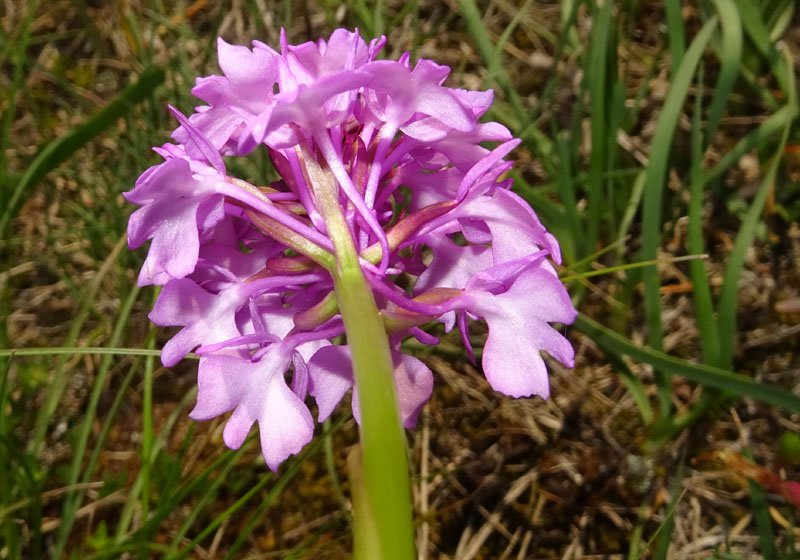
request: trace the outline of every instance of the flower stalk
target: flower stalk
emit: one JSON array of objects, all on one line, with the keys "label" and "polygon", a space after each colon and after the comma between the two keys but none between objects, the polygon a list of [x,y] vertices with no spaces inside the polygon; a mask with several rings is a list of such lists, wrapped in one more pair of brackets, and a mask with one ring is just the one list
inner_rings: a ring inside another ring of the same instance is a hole
[{"label": "flower stalk", "polygon": [[[355,558],[357,560],[414,559],[414,538],[410,497],[409,474],[405,438],[400,420],[394,383],[394,368],[391,361],[387,337],[376,305],[360,269],[347,269],[335,281],[335,288],[353,361],[353,368],[361,413],[360,433],[362,450],[362,476],[369,512],[354,511],[354,524],[374,524],[381,553],[380,557]],[[358,517],[364,513],[372,514],[371,520]]]},{"label": "flower stalk", "polygon": [[350,476],[354,494],[354,560],[411,560],[414,556],[414,538],[406,443],[397,403],[393,366],[388,338],[371,290],[362,272],[358,254],[341,206],[338,186],[334,177],[328,173],[312,158],[305,157],[306,170],[335,252],[336,266],[331,272],[337,301],[351,354],[353,371],[361,414],[360,432],[361,452],[348,458],[348,462],[356,462],[349,469],[361,476]]}]

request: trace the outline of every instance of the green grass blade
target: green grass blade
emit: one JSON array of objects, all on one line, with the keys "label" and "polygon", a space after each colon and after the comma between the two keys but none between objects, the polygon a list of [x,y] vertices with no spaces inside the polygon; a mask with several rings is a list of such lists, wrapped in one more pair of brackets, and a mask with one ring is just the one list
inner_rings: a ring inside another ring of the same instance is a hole
[{"label": "green grass blade", "polygon": [[552,156],[554,149],[553,142],[535,126],[531,122],[521,98],[512,83],[509,77],[503,68],[501,60],[484,25],[481,12],[475,0],[457,0],[470,35],[475,42],[480,55],[484,58],[489,74],[504,93],[512,107],[514,115],[507,123],[514,132],[528,145],[532,152],[542,157],[542,163],[549,174],[554,171],[553,167]]},{"label": "green grass blade", "polygon": [[605,246],[577,261],[564,266],[563,275],[567,272],[573,272],[580,269],[596,260],[603,255],[615,250],[622,250],[629,238],[625,237],[617,240]]},{"label": "green grass blade", "polygon": [[[703,129],[701,120],[702,106],[702,95],[696,95],[692,126],[691,144],[692,156],[690,171],[690,196],[688,212],[688,245],[690,253],[700,253],[704,251],[702,210],[704,193],[703,161]],[[690,261],[690,275],[695,306],[696,322],[701,341],[704,363],[717,367],[721,367],[718,324],[716,320],[710,285],[704,261]],[[708,388],[702,387],[700,395],[689,411],[673,417],[669,423],[661,425],[658,430],[653,430],[647,437],[652,448],[659,448],[665,444],[674,436],[705,414],[719,396],[719,391],[710,392]],[[702,91],[703,77],[703,64],[698,73],[698,91]]]},{"label": "green grass blade", "polygon": [[375,36],[374,31],[374,23],[373,19],[374,15],[370,10],[365,0],[355,0],[355,2],[350,6],[360,21],[366,36]]},{"label": "green grass blade", "polygon": [[[119,517],[119,521],[114,541],[115,545],[123,542],[125,538],[133,519],[136,508],[136,504],[142,491],[144,479],[140,471],[129,493],[128,498]],[[158,451],[164,446],[178,418],[182,413],[187,404],[196,397],[197,389],[195,386],[183,396],[172,411],[167,419],[160,428],[160,432],[153,442],[153,448]],[[154,452],[150,458],[151,466],[158,456],[158,452]]]},{"label": "green grass blade", "polygon": [[784,68],[778,72],[778,68],[785,62],[779,54],[758,5],[751,0],[735,0],[745,31],[758,51],[769,63],[781,88],[786,91],[791,87]]},{"label": "green grass blade", "polygon": [[636,377],[619,354],[606,347],[601,347],[607,358],[614,368],[620,375],[620,379],[633,398],[645,426],[650,425],[653,421],[655,416],[644,386],[640,379]]},{"label": "green grass blade", "polygon": [[750,498],[753,514],[757,527],[762,557],[765,560],[777,560],[778,556],[775,544],[775,536],[772,530],[770,514],[769,514],[763,488],[756,481],[749,480]]},{"label": "green grass blade", "polygon": [[645,524],[650,511],[648,504],[643,504],[639,506],[638,511],[637,520],[629,539],[630,543],[627,558],[627,560],[639,560],[643,553],[643,546],[644,544],[642,539]]},{"label": "green grass blade", "polygon": [[165,78],[164,71],[157,67],[148,67],[142,73],[138,80],[127,87],[105,107],[81,125],[43,147],[20,178],[0,217],[0,237],[4,236],[9,223],[16,213],[22,198],[29,188],[43,177],[51,170],[66,160],[76,151],[117,121],[117,119],[127,114],[137,104],[151,95],[153,91]]},{"label": "green grass blade", "polygon": [[[207,484],[212,473],[218,470],[222,471],[227,470],[227,466],[236,463],[242,455],[250,442],[256,439],[254,435],[249,437],[238,450],[227,450],[197,475],[180,485],[175,486],[173,491],[173,484],[165,484],[161,497],[151,515],[144,525],[131,537],[136,538],[144,538],[153,533],[156,529],[187,497],[204,484]],[[118,542],[124,542],[124,530]],[[172,482],[177,484],[178,473]]]},{"label": "green grass blade", "polygon": [[504,46],[508,41],[514,31],[522,20],[525,15],[529,13],[529,10],[534,0],[526,0],[523,6],[516,13],[509,24],[505,27],[494,48],[492,58],[499,60],[503,51]]},{"label": "green grass blade", "polygon": [[630,228],[639,206],[644,193],[644,189],[646,182],[646,171],[641,171],[635,178],[628,202],[625,209],[623,216],[620,222],[617,237],[619,239],[625,238],[629,233]]},{"label": "green grass blade", "polygon": [[[20,489],[23,485],[16,482],[17,474],[12,465],[11,454],[14,446],[11,440],[5,412],[6,407],[7,382],[12,360],[7,360],[3,368],[3,374],[0,380],[0,473],[4,482],[0,487],[0,504],[4,504],[0,511],[0,530],[5,544],[6,552],[9,558],[19,558],[21,547],[21,528],[11,519],[7,518],[7,513],[14,511],[13,505],[16,499],[14,488]],[[34,492],[26,492],[32,496],[39,494]]]},{"label": "green grass blade", "polygon": [[168,556],[176,553],[182,541],[206,506],[213,501],[220,486],[226,479],[229,472],[234,467],[236,463],[231,461],[222,468],[220,472],[208,486],[199,498],[193,503],[191,512],[186,518],[174,536],[169,548]]},{"label": "green grass blade", "polygon": [[[177,560],[190,556],[193,551],[195,546],[201,542],[210,535],[228,518],[239,510],[270,481],[272,480],[272,473],[267,473],[250,489],[233,504],[225,510],[218,516],[206,527],[183,549],[176,554],[169,556],[165,556],[170,560]],[[292,479],[299,469],[293,468],[296,463],[301,464],[307,456],[305,453],[298,458],[290,461],[291,465],[288,470],[278,482],[276,486],[282,482],[281,490],[290,480],[283,481],[288,474]],[[316,450],[315,443],[319,440],[315,440],[311,445],[309,451]]]},{"label": "green grass blade", "polygon": [[[622,213],[620,207],[623,200],[629,200],[631,195],[631,185],[629,181],[616,180],[612,178],[613,170],[618,169],[620,164],[620,147],[617,137],[626,118],[627,110],[625,105],[627,94],[625,81],[619,77],[619,72],[614,63],[610,73],[611,82],[609,90],[608,115],[606,128],[609,132],[607,141],[605,170],[605,189],[607,213],[606,212],[607,222],[606,230],[608,235],[614,235],[617,231],[619,218]],[[615,56],[616,46],[613,51]]]},{"label": "green grass blade", "polygon": [[[725,272],[719,299],[719,317],[718,317],[721,363],[723,367],[730,368],[733,362],[733,351],[736,326],[736,319],[738,284],[746,253],[752,242],[756,227],[770,191],[774,186],[776,174],[787,143],[793,119],[798,113],[797,99],[794,82],[793,64],[789,58],[784,67],[789,69],[789,78],[785,81],[792,85],[787,92],[788,104],[792,111],[791,115],[785,122],[782,136],[768,165],[762,184],[746,214],[736,238]],[[786,58],[790,56],[787,51]]]},{"label": "green grass blade", "polygon": [[800,413],[800,396],[794,394],[781,387],[760,383],[751,378],[705,364],[697,364],[680,359],[651,348],[637,345],[623,336],[580,314],[573,325],[593,340],[600,346],[621,354],[625,354],[636,360],[652,365],[653,367],[671,371],[692,381],[739,395],[746,395],[752,398],[784,409],[794,413]]},{"label": "green grass blade", "polygon": [[[145,519],[149,516],[149,499],[151,458],[154,452],[153,445],[154,436],[153,419],[153,380],[154,356],[146,356],[143,378],[142,403],[142,433],[141,454],[142,462],[141,473],[143,477],[143,488],[141,501],[142,515]],[[151,325],[147,343],[148,349],[154,349],[156,328]],[[161,290],[157,288],[153,290],[150,308],[154,306]]]},{"label": "green grass blade", "polygon": [[[8,378],[11,367],[11,360],[9,359],[2,364],[2,375],[0,378],[0,411],[6,411],[6,400],[8,392]],[[10,430],[10,425],[8,421],[8,415],[4,413],[0,413],[0,436],[7,435]]]},{"label": "green grass blade", "polygon": [[374,0],[374,4],[372,16],[372,23],[373,21],[372,29],[373,35],[376,37],[383,35],[385,31],[384,28],[384,4],[383,0]]},{"label": "green grass blade", "polygon": [[[20,36],[16,42],[9,41],[7,47],[14,50],[14,66],[8,100],[8,106],[3,117],[0,132],[0,207],[4,207],[8,204],[7,187],[8,176],[7,157],[7,149],[9,145],[10,133],[15,114],[17,93],[23,85],[23,79],[25,75],[24,69],[26,60],[26,52],[30,39],[30,28],[39,0],[35,0],[28,3],[26,15],[21,27]],[[0,228],[0,237],[2,237],[2,228]]]},{"label": "green grass blade", "polygon": [[[662,207],[664,187],[672,141],[695,70],[707,43],[717,24],[716,18],[712,18],[703,27],[693,41],[672,81],[651,143],[650,158],[645,178],[642,225],[642,253],[644,260],[655,260],[660,242],[660,232],[662,224]],[[656,270],[644,270],[643,275],[645,290],[645,304],[650,345],[655,348],[660,348],[662,343],[660,284]]]},{"label": "green grass blade", "polygon": [[686,50],[685,41],[685,33],[684,20],[682,12],[682,6],[680,0],[665,0],[666,23],[670,56],[670,76],[674,77],[677,73],[684,56]]},{"label": "green grass blade", "polygon": [[[161,351],[157,349],[133,348],[81,347],[48,347],[26,348],[0,348],[0,357],[16,357],[33,356],[56,355],[116,355],[139,356],[151,356],[156,357],[160,356]],[[198,359],[194,354],[189,354],[186,359]]]},{"label": "green grass blade", "polygon": [[[745,32],[757,50],[766,60],[782,91],[787,92],[793,86],[788,78],[788,68],[786,68],[786,61],[778,52],[774,41],[760,10],[761,5],[754,4],[752,0],[735,0]],[[773,109],[777,103],[770,90],[758,83],[764,71],[757,69],[753,72],[747,71],[752,85],[758,89],[767,104]]]},{"label": "green grass blade", "polygon": [[[761,549],[761,553],[764,560],[778,560],[778,553],[775,544],[775,536],[772,529],[771,520],[766,501],[764,491],[762,486],[754,480],[749,479],[750,499],[754,519],[756,523]],[[743,447],[742,453],[745,458],[751,461],[753,460],[752,453],[748,447]]]},{"label": "green grass blade", "polygon": [[[703,129],[701,120],[702,106],[702,95],[696,95],[692,126],[692,157],[690,173],[690,197],[688,211],[688,246],[690,254],[700,254],[705,253],[703,235],[703,219],[702,212],[704,193],[704,183],[702,162],[703,158]],[[693,260],[690,264],[690,274],[695,305],[696,322],[702,343],[704,362],[711,365],[720,366],[719,334],[715,316],[710,286],[705,261]],[[702,88],[702,66],[698,74],[699,92]]]},{"label": "green grass blade", "polygon": [[339,503],[343,512],[349,511],[349,504],[345,495],[336,470],[333,440],[333,433],[331,430],[331,421],[329,417],[323,423],[323,431],[324,443],[325,465],[334,495]]},{"label": "green grass blade", "polygon": [[[37,415],[34,432],[28,447],[32,454],[37,455],[44,439],[49,421],[57,406],[65,386],[66,367],[68,352],[58,359],[42,406]],[[65,347],[74,347],[82,328],[90,313],[103,280],[110,271],[125,245],[126,236],[124,234],[114,247],[90,283],[81,302],[79,310],[72,322],[65,340]],[[9,355],[13,355],[16,351],[12,349]]]},{"label": "green grass blade", "polygon": [[[564,215],[566,227],[564,229],[568,232],[570,240],[568,246],[570,250],[563,255],[566,262],[574,263],[578,257],[583,255],[586,250],[583,246],[583,228],[578,216],[578,206],[575,191],[575,183],[572,171],[572,159],[569,152],[569,136],[565,132],[557,136],[556,143],[559,163],[556,178]],[[563,244],[563,236],[559,240]]]},{"label": "green grass blade", "polygon": [[[252,514],[225,556],[225,560],[232,560],[237,557],[237,553],[271,506],[306,461],[316,454],[327,439],[340,429],[350,415],[344,415],[334,423],[322,434],[316,437],[312,443],[303,452],[300,456],[293,460],[289,468],[278,480],[274,486]],[[216,519],[212,526],[217,523]]]},{"label": "green grass blade", "polygon": [[[796,5],[796,0],[779,0],[773,11],[769,18],[768,25],[770,32],[770,38],[774,41],[778,41],[784,34],[793,20]],[[777,3],[774,1],[773,6]]]},{"label": "green grass blade", "polygon": [[[192,554],[194,547],[210,535],[228,518],[239,510],[269,482],[273,479],[272,473],[266,473],[261,480],[257,483],[233,504],[219,515],[207,526],[183,549],[173,556],[166,556],[171,560],[178,560]],[[260,505],[258,509],[268,508],[299,471],[304,462],[317,453],[323,442],[324,437],[316,437],[302,452],[299,456],[287,461],[288,469],[276,482]],[[337,430],[341,425],[341,420],[333,424],[332,430]],[[248,526],[247,535],[253,530],[254,526]],[[261,516],[254,515],[251,519],[257,519]]]},{"label": "green grass blade", "polygon": [[[659,245],[662,222],[662,208],[665,182],[673,138],[696,67],[717,24],[716,18],[712,18],[703,27],[692,42],[672,80],[651,144],[649,165],[646,171],[643,206],[642,227],[642,260],[656,260]],[[662,346],[662,338],[660,280],[656,269],[646,268],[641,272],[645,290],[645,312],[648,330],[648,340],[651,347],[659,350]],[[666,373],[656,370],[656,380],[659,390],[659,402],[662,416],[668,414],[671,407],[671,391],[669,379]]]},{"label": "green grass blade", "polygon": [[[561,60],[565,48],[568,42],[578,49],[577,35],[575,24],[579,7],[583,5],[581,1],[569,0],[561,3],[562,27],[554,51],[553,60],[557,61]],[[528,125],[520,131],[519,137],[526,137],[528,127],[534,127],[533,123],[536,121],[555,93],[558,85],[560,76],[558,63],[556,64],[542,91],[539,101],[532,109],[527,119]]]},{"label": "green grass blade", "polygon": [[124,398],[136,372],[139,368],[140,358],[137,357],[119,386],[116,390],[116,394],[110,408],[106,414],[91,456],[86,464],[81,482],[74,485],[74,490],[70,491],[65,497],[64,509],[77,510],[85,495],[86,491],[90,486],[90,482],[94,473],[94,468],[97,463],[108,435]]},{"label": "green grass blade", "polygon": [[629,263],[604,268],[590,271],[560,276],[561,281],[565,283],[600,275],[609,274],[616,272],[621,271],[654,266],[664,263],[670,263],[697,260],[705,259],[708,255],[685,255],[685,256],[654,260]]},{"label": "green grass blade", "polygon": [[593,251],[598,240],[601,212],[607,206],[603,202],[603,177],[607,160],[607,144],[609,137],[614,132],[607,129],[606,117],[609,112],[607,91],[609,74],[608,63],[611,46],[612,2],[603,2],[601,6],[594,11],[588,54],[584,70],[588,83],[591,112],[591,146],[589,176],[589,188],[587,204],[588,220],[585,248],[588,251]]},{"label": "green grass blade", "polygon": [[667,560],[670,546],[675,528],[675,513],[678,505],[683,497],[685,490],[681,491],[685,461],[685,449],[682,451],[678,469],[672,482],[670,496],[670,503],[663,522],[659,528],[658,533],[652,537],[657,539],[656,549],[653,557],[656,560]]},{"label": "green grass blade", "polygon": [[733,0],[713,0],[720,20],[722,35],[722,40],[720,50],[720,66],[719,75],[709,109],[705,130],[705,138],[707,145],[712,142],[729,96],[733,89],[740,70],[743,45],[743,36],[741,20],[739,13]]},{"label": "green grass blade", "polygon": [[743,155],[754,149],[776,132],[783,130],[788,122],[791,122],[797,113],[797,106],[785,105],[768,117],[756,128],[748,133],[729,150],[712,169],[705,174],[705,182],[709,183],[719,178],[728,170],[740,160]]},{"label": "green grass blade", "polygon": [[[81,560],[106,560],[110,558],[127,558],[126,553],[137,552],[141,552],[141,545],[137,544],[131,544],[127,545],[121,545],[104,548],[97,552],[81,557]],[[167,547],[158,543],[143,543],[147,551],[160,552],[162,557]]]},{"label": "green grass blade", "polygon": [[[74,485],[78,483],[84,460],[84,455],[92,429],[98,404],[112,363],[112,355],[105,355],[96,375],[91,395],[84,416],[84,421],[79,434],[78,441],[73,450],[73,456],[68,479],[68,485]],[[75,513],[79,506],[79,493],[69,493],[65,496],[61,522],[54,547],[55,552],[52,556],[58,558],[63,550],[75,519]],[[125,331],[132,308],[139,294],[139,286],[134,286],[122,304],[119,313],[109,344],[111,346],[117,346]],[[94,465],[90,464],[86,468],[86,472],[92,472]]]}]

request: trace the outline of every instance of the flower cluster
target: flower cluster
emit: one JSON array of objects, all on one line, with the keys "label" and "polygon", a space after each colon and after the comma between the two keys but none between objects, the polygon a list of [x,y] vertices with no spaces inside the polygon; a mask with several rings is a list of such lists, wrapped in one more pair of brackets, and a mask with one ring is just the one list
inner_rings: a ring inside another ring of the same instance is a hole
[{"label": "flower cluster", "polygon": [[[264,458],[272,470],[311,440],[315,423],[305,401],[309,393],[317,403],[319,422],[327,418],[352,387],[353,414],[359,419],[358,399],[331,272],[338,262],[322,202],[323,188],[333,188],[392,345],[399,405],[404,425],[411,428],[432,390],[432,372],[419,360],[401,352],[401,342],[410,335],[426,345],[439,342],[422,327],[439,320],[448,331],[457,325],[470,357],[468,321],[485,320],[489,331],[482,358],[482,368],[492,388],[511,396],[549,395],[547,373],[540,351],[544,349],[570,368],[574,359],[571,344],[548,323],[572,323],[576,313],[550,262],[560,262],[559,246],[526,203],[511,191],[506,156],[518,143],[502,124],[477,122],[492,104],[493,93],[443,87],[450,68],[422,59],[412,65],[408,53],[397,60],[376,60],[385,38],[365,42],[357,33],[337,29],[327,41],[290,46],[282,35],[280,53],[257,41],[252,49],[218,40],[219,64],[224,75],[199,78],[192,93],[205,103],[188,117],[171,109],[180,124],[171,137],[176,141],[156,149],[165,161],[145,171],[125,198],[141,207],[129,218],[129,244],[132,249],[152,240],[138,283],[164,286],[150,317],[156,325],[184,327],[162,348],[162,363],[171,367],[193,350],[200,355],[197,404],[190,416],[201,421],[232,411],[223,433],[225,444],[237,449],[257,421]],[[258,149],[269,158],[280,179],[259,187],[228,174],[225,163]]]}]

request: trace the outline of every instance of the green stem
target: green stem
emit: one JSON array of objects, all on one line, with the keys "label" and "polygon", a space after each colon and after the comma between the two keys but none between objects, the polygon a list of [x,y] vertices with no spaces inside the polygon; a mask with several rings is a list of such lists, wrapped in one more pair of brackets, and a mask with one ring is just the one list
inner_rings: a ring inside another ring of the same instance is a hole
[{"label": "green stem", "polygon": [[[142,437],[141,448],[143,487],[141,503],[142,516],[145,520],[149,517],[150,499],[150,462],[153,451],[154,430],[153,421],[153,388],[154,356],[145,357],[142,404]],[[152,349],[155,343],[155,328],[152,326],[148,337],[147,346]],[[154,306],[161,290],[157,288],[153,290],[151,308]]]},{"label": "green stem", "polygon": [[304,154],[307,172],[336,254],[336,265],[331,272],[335,291],[351,354],[361,416],[360,434],[362,451],[361,469],[367,507],[354,509],[354,535],[373,534],[377,539],[380,555],[368,554],[370,547],[356,542],[354,553],[355,560],[410,560],[415,557],[409,473],[405,436],[400,419],[394,382],[394,370],[387,336],[371,290],[362,272],[357,251],[340,205],[338,186],[329,170],[323,170],[312,155]]},{"label": "green stem", "polygon": [[348,477],[350,483],[354,521],[353,528],[353,557],[357,559],[376,558],[381,558],[380,546],[368,495],[365,487],[362,467],[363,457],[359,446],[354,446],[349,452],[347,457]]},{"label": "green stem", "polygon": [[329,476],[331,480],[331,484],[338,502],[339,502],[343,513],[347,515],[351,508],[345,496],[336,471],[333,447],[333,434],[330,429],[331,427],[331,421],[329,417],[323,422],[324,438],[323,444],[324,448],[326,468]]}]

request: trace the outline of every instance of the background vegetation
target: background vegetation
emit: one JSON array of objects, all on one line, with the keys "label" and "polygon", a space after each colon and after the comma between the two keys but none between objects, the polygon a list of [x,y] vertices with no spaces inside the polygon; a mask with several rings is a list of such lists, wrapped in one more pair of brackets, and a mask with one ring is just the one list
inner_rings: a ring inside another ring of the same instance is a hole
[{"label": "background vegetation", "polygon": [[[516,153],[515,186],[559,238],[566,256],[562,274],[582,315],[568,333],[577,348],[577,366],[569,372],[552,362],[552,399],[511,400],[493,393],[451,338],[435,351],[417,349],[437,375],[435,392],[410,440],[420,558],[578,558],[594,555],[640,558],[797,558],[797,512],[787,480],[797,479],[800,456],[800,143],[795,73],[800,55],[800,25],[793,0],[620,1],[406,0],[177,2],[10,1],[0,8],[0,343],[0,443],[0,558],[346,558],[350,544],[347,488],[342,476],[346,448],[358,435],[345,407],[305,451],[271,475],[264,465],[255,440],[232,452],[221,441],[222,420],[196,424],[186,417],[194,399],[195,365],[190,359],[170,370],[159,367],[158,349],[167,336],[146,321],[156,293],[134,285],[143,252],[127,252],[124,230],[131,207],[120,196],[157,157],[149,147],[162,144],[175,126],[166,104],[190,111],[193,77],[216,72],[215,37],[239,44],[258,39],[276,46],[281,26],[293,44],[326,36],[337,26],[358,27],[365,36],[388,35],[386,57],[410,52],[453,67],[448,86],[495,89],[497,101],[490,115],[525,140]],[[242,162],[241,172],[257,179],[270,173],[265,161]]]}]

